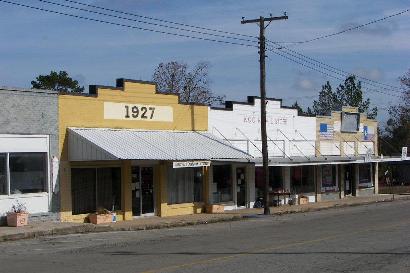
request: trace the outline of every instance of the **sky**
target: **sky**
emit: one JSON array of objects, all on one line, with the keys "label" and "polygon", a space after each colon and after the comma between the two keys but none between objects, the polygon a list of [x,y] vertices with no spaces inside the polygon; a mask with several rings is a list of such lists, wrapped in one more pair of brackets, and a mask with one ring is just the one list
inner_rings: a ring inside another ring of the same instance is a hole
[{"label": "sky", "polygon": [[[198,62],[207,61],[210,65],[211,90],[218,95],[225,95],[227,100],[245,101],[249,95],[259,95],[259,59],[258,48],[198,40],[161,34],[58,15],[8,4],[0,1],[0,86],[29,88],[36,76],[54,71],[65,70],[82,85],[115,85],[115,78],[125,78],[150,81],[157,65],[162,62],[177,61],[193,66]],[[259,29],[256,24],[240,24],[241,18],[252,19],[262,16],[280,16],[287,12],[288,20],[272,22],[266,30],[267,40],[280,42],[301,41],[332,33],[393,14],[409,8],[409,2],[404,0],[349,0],[339,1],[317,0],[306,1],[298,0],[281,1],[211,0],[206,1],[172,0],[120,0],[116,1],[102,0],[94,1],[76,0],[80,2],[170,21],[254,36],[258,35]],[[282,44],[291,49],[339,69],[379,82],[394,86],[399,86],[398,78],[410,70],[410,12],[343,34],[303,44]],[[268,97],[282,98],[284,105],[291,105],[296,100],[304,107],[310,106],[325,82],[329,80],[335,89],[342,81],[322,74],[268,51],[266,66],[266,88]],[[173,32],[181,31],[98,15],[48,4],[38,0],[8,0],[14,2],[67,13],[124,24]],[[378,119],[383,123],[387,118],[386,108],[399,102],[398,93],[385,86],[373,86],[362,83],[366,87],[365,96],[371,99],[372,105],[380,107]],[[67,5],[76,5],[63,0],[48,0]],[[207,37],[226,41],[225,37]],[[251,44],[245,41],[229,40],[233,42]],[[197,33],[186,34],[203,37]],[[345,76],[331,74],[340,78]],[[317,66],[309,65],[320,70]]]}]

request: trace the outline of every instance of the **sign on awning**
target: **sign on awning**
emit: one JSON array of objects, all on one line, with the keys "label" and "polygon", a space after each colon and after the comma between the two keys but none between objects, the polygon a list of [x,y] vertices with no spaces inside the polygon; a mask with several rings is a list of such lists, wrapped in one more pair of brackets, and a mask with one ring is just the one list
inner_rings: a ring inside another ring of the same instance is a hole
[{"label": "sign on awning", "polygon": [[210,166],[211,161],[181,161],[177,162],[173,162],[173,168],[185,168],[202,167],[206,167]]}]

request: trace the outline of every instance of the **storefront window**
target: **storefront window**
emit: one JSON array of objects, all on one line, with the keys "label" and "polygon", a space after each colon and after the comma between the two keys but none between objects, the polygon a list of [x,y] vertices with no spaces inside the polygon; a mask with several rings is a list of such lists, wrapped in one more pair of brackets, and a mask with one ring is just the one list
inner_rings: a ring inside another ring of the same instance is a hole
[{"label": "storefront window", "polygon": [[74,168],[71,170],[72,190],[72,208],[73,214],[92,213],[100,209],[115,210],[121,210],[121,168]]},{"label": "storefront window", "polygon": [[[273,166],[269,167],[269,190],[271,191],[275,191],[282,190],[283,188],[283,184],[282,167],[271,167]],[[255,170],[255,178],[256,196],[259,197],[263,197],[264,191],[265,183],[263,179],[263,168],[261,167],[256,167]]]},{"label": "storefront window", "polygon": [[371,176],[371,165],[369,164],[360,164],[359,167],[359,187],[371,187],[373,186]]},{"label": "storefront window", "polygon": [[73,214],[79,214],[92,212],[96,212],[96,197],[95,193],[96,179],[96,168],[79,168],[77,169],[71,169],[71,175],[72,201],[72,210]]},{"label": "storefront window", "polygon": [[291,167],[291,188],[293,192],[298,193],[304,193],[315,192],[315,187],[314,166],[299,166],[297,167]]},{"label": "storefront window", "polygon": [[227,202],[233,201],[232,173],[231,166],[229,165],[213,165],[213,183],[212,187],[213,193],[213,199],[214,203]]},{"label": "storefront window", "polygon": [[180,168],[176,169],[170,168],[168,172],[169,175],[168,180],[168,204],[174,204],[185,203],[198,202],[202,201],[202,187],[203,183],[202,168]]},{"label": "storefront window", "polygon": [[325,165],[323,166],[322,167],[322,182],[321,189],[322,187],[322,192],[333,191],[337,191],[336,171],[336,166],[334,165]]},{"label": "storefront window", "polygon": [[107,209],[111,211],[120,210],[121,208],[121,168],[98,168],[97,171],[97,194],[96,192],[97,198],[97,210],[102,208]]},{"label": "storefront window", "polygon": [[9,153],[10,177],[10,193],[13,194],[30,193],[47,192],[47,153]]},{"label": "storefront window", "polygon": [[7,154],[0,154],[0,195],[4,195],[8,194],[7,185],[7,169],[6,171],[7,165],[6,167]]}]

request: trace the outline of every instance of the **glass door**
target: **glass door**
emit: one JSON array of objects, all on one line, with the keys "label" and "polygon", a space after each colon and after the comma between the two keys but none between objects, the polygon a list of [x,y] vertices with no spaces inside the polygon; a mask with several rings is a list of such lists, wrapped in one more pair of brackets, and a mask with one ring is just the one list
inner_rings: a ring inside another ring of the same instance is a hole
[{"label": "glass door", "polygon": [[133,216],[140,216],[141,214],[141,194],[140,171],[140,167],[138,166],[133,166],[132,169],[132,182],[131,186],[132,190],[132,208]]},{"label": "glass door", "polygon": [[154,215],[154,190],[153,183],[154,185],[153,172],[153,167],[132,166],[132,186],[131,184],[132,191],[132,206],[133,216],[150,215]]},{"label": "glass door", "polygon": [[153,173],[153,167],[142,167],[141,170],[141,187],[142,201],[141,199],[142,207],[142,214],[153,214],[154,212],[154,202]]},{"label": "glass door", "polygon": [[345,182],[345,195],[351,195],[355,196],[355,190],[354,171],[354,165],[350,164],[349,165],[345,165],[345,178],[344,176]]},{"label": "glass door", "polygon": [[241,167],[236,169],[236,177],[237,183],[236,187],[237,191],[237,206],[239,207],[246,206],[246,187],[245,168],[243,167]]}]

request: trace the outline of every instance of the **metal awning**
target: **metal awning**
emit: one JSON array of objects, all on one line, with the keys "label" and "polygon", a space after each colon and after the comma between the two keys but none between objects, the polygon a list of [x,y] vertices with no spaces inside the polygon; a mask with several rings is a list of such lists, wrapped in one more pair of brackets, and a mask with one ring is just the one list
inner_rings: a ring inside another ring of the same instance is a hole
[{"label": "metal awning", "polygon": [[[386,162],[382,159],[380,157],[374,156],[366,160],[364,155],[361,156],[334,156],[302,157],[293,157],[287,158],[279,157],[269,158],[269,166],[291,166],[328,165],[328,164],[332,165],[337,164],[339,165],[344,164],[380,162]],[[255,158],[251,160],[254,162],[256,166],[262,166],[262,158]]]},{"label": "metal awning", "polygon": [[68,128],[69,161],[76,161],[117,160],[166,160],[170,161],[193,160],[242,161],[248,162],[252,157],[248,154],[233,146],[228,142],[205,132],[183,131],[158,131],[126,129],[88,128]]}]

